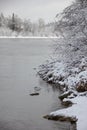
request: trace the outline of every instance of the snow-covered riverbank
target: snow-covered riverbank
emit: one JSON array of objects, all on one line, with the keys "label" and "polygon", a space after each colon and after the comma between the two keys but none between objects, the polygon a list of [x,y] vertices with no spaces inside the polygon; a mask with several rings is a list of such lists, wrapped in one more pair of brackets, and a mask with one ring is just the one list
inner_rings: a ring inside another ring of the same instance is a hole
[{"label": "snow-covered riverbank", "polygon": [[39,67],[39,71],[38,72],[41,78],[43,78],[43,80],[45,80],[50,83],[56,83],[56,84],[58,83],[61,87],[63,91],[64,92],[68,90],[75,90],[75,91],[77,90],[79,92],[83,92],[87,90],[87,60],[86,58],[82,58],[84,59],[81,59],[81,62],[80,60],[78,64],[78,62],[76,63],[73,62],[72,64],[74,64],[74,66],[70,66],[69,64],[69,66],[61,62],[56,61],[54,62],[49,62],[51,63],[47,62],[47,63],[42,65]]},{"label": "snow-covered riverbank", "polygon": [[64,109],[60,110],[50,113],[50,116],[57,116],[55,115],[59,116],[58,115],[62,116],[60,115],[67,117],[76,117],[78,119],[77,124],[77,130],[86,130],[87,128],[87,114],[86,116],[87,108],[87,97],[85,96],[77,96],[76,98],[70,99],[64,99],[66,100],[64,101],[69,100],[73,102],[73,105],[71,107]]},{"label": "snow-covered riverbank", "polygon": [[87,106],[87,74],[87,59],[85,58],[84,58],[72,67],[68,66],[65,64],[61,62],[56,61],[54,62],[47,62],[47,63],[40,66],[39,69],[38,73],[42,79],[49,83],[59,84],[57,85],[60,86],[60,89],[63,90],[63,94],[68,95],[64,97],[64,95],[62,100],[63,102],[67,101],[70,101],[74,104],[71,107],[64,109],[53,112],[48,115],[48,116],[53,117],[59,116],[70,117],[76,117],[77,121],[77,130],[86,130],[87,126],[86,120],[87,120],[86,114]]},{"label": "snow-covered riverbank", "polygon": [[[49,119],[50,117],[49,116],[54,116],[59,118],[58,114],[59,116],[63,115],[65,117],[76,117],[77,125],[77,130],[86,130],[87,128],[87,122],[86,124],[87,118],[86,114],[87,106],[87,1],[85,0],[76,0],[73,4],[68,7],[60,14],[56,15],[56,20],[57,18],[56,25],[56,32],[58,32],[61,36],[63,38],[58,39],[54,48],[54,49],[56,56],[55,55],[56,58],[51,61],[49,61],[39,67],[39,69],[38,73],[42,79],[49,83],[53,83],[57,85],[58,85],[63,92],[62,96],[60,96],[60,98],[63,102],[65,101],[69,101],[73,103],[72,106],[66,109],[60,110],[50,113],[48,117]],[[61,120],[65,120],[64,118]]]}]

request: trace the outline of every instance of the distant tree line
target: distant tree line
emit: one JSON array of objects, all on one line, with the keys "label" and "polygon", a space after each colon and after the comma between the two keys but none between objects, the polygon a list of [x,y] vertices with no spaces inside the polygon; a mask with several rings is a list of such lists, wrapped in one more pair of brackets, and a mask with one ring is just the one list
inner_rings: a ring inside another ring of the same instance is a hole
[{"label": "distant tree line", "polygon": [[53,33],[54,29],[53,30],[54,26],[53,27],[54,23],[52,23],[46,24],[44,20],[44,19],[41,18],[39,19],[35,22],[31,22],[31,20],[29,19],[22,19],[17,15],[13,13],[12,16],[5,17],[2,12],[0,15],[0,29],[1,27],[3,28],[7,28],[11,30],[12,32],[16,32],[17,34],[22,33],[22,35],[31,35],[29,34],[34,35],[39,35],[37,34],[43,35],[45,31],[45,34],[51,32]]}]

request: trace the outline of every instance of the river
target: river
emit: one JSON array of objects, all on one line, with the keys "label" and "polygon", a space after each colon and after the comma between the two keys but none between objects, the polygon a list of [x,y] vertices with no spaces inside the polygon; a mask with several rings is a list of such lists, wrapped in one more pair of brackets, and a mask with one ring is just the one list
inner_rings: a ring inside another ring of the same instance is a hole
[{"label": "river", "polygon": [[[61,127],[60,123],[54,121],[50,121],[43,118],[43,116],[55,110],[62,108],[60,100],[59,101],[58,96],[60,93],[59,91],[43,81],[36,75],[36,68],[46,60],[50,55],[52,51],[51,49],[52,41],[51,39],[0,39],[0,130],[63,130],[65,129]],[[30,95],[34,90],[35,85],[41,88],[39,96],[30,96]]]}]

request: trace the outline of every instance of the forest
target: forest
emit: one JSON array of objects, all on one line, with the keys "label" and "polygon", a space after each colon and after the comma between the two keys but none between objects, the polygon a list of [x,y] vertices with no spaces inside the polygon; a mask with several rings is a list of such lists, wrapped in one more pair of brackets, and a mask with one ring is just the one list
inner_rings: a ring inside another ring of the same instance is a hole
[{"label": "forest", "polygon": [[13,13],[12,16],[5,17],[3,13],[1,13],[0,16],[0,36],[42,36],[40,37],[44,36],[46,37],[50,36],[54,36],[57,35],[53,32],[55,31],[54,26],[55,22],[47,23],[45,23],[45,20],[41,18],[40,17],[37,21],[33,22],[29,19],[23,19],[21,18],[17,15]]}]

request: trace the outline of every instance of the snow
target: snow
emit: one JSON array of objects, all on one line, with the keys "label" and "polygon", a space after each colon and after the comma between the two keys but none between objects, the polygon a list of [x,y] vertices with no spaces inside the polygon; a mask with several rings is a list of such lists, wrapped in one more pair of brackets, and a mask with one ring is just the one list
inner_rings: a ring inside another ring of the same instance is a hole
[{"label": "snow", "polygon": [[74,103],[71,107],[64,109],[59,110],[54,112],[52,112],[49,114],[55,116],[58,115],[62,115],[68,117],[66,116],[71,117],[76,117],[78,119],[77,124],[77,130],[86,130],[87,128],[87,97],[85,96],[77,96],[76,98],[70,99],[66,99],[63,101],[69,100],[73,102]]},{"label": "snow", "polygon": [[[40,39],[47,38],[57,38],[57,43],[55,47],[56,60],[54,59],[51,61],[49,61],[39,67],[38,73],[42,79],[43,78],[46,81],[52,83],[56,83],[60,84],[60,86],[64,93],[68,93],[69,91],[73,91],[73,93],[68,96],[67,99],[63,99],[65,100],[69,100],[73,102],[74,103],[71,107],[53,112],[49,114],[53,115],[57,115],[74,116],[78,118],[77,125],[77,130],[85,130],[87,129],[87,125],[86,123],[87,119],[86,115],[87,105],[87,96],[86,98],[87,93],[85,92],[80,93],[76,91],[78,87],[84,87],[84,90],[87,91],[87,4],[86,0],[84,0],[82,6],[81,4],[81,0],[76,0],[73,4],[65,9],[60,15],[56,15],[56,25],[54,30],[54,23],[51,25],[47,26],[39,31],[38,30],[38,26],[34,25],[33,27],[34,29],[34,33],[24,31],[26,30],[26,29],[22,31],[19,33],[15,31],[12,32],[11,29],[5,27],[1,27],[0,30],[0,38],[36,38]],[[73,99],[70,98],[74,97],[73,98]],[[60,37],[55,37],[58,36]]]},{"label": "snow", "polygon": [[[80,93],[79,94],[76,90],[77,85],[81,83],[82,81],[84,84],[87,83],[87,68],[86,64],[87,64],[86,58],[82,58],[84,59],[81,59],[80,63],[77,67],[73,66],[72,67],[68,66],[65,64],[61,62],[56,61],[54,62],[49,62],[41,66],[40,66],[39,70],[39,74],[44,80],[48,81],[52,81],[54,83],[59,83],[61,85],[67,86],[68,88],[67,90],[64,86],[63,88],[63,92],[66,93],[69,91],[73,91],[73,93],[67,97],[68,98],[63,100],[65,101],[69,100],[73,102],[73,105],[71,107],[64,109],[60,110],[50,113],[50,115],[55,115],[53,116],[59,115],[63,115],[67,117],[67,116],[72,117],[76,117],[78,119],[77,124],[77,130],[86,130],[87,128],[87,91]],[[74,94],[77,95],[75,98]],[[51,77],[49,76],[50,74],[51,76]]]},{"label": "snow", "polygon": [[27,38],[34,39],[50,39],[48,38],[53,39],[58,39],[58,37],[54,36],[46,36],[48,37],[42,36],[43,37],[39,36],[0,36],[0,38],[3,38],[1,39],[6,38],[22,38],[29,39]]},{"label": "snow", "polygon": [[50,62],[44,64],[39,67],[39,72],[38,72],[41,78],[48,82],[51,81],[51,83],[56,83],[60,84],[60,88],[63,90],[63,94],[72,91],[74,92],[68,96],[67,99],[63,99],[66,100],[70,100],[74,103],[73,106],[70,107],[66,109],[55,111],[57,112],[52,112],[51,115],[57,115],[74,116],[78,118],[77,126],[77,130],[86,130],[87,128],[87,116],[86,118],[87,112],[86,114],[87,108],[87,63],[87,2],[86,0],[80,1],[82,0],[76,0],[73,4],[65,9],[60,15],[56,15],[56,19],[59,21],[56,21],[56,33],[61,35],[60,39],[57,40],[55,47],[55,54],[56,60],[54,60]]},{"label": "snow", "polygon": [[[39,67],[39,75],[43,75],[43,80],[44,78],[45,77],[49,82],[50,77],[52,79],[53,83],[59,83],[60,85],[64,85],[65,83],[65,86],[68,86],[68,89],[76,89],[76,87],[77,87],[79,83],[84,82],[84,85],[87,81],[87,67],[86,65],[87,63],[85,58],[83,58],[82,60],[81,58],[80,65],[79,63],[78,67],[73,66],[71,67],[65,66],[67,65],[61,62],[56,61],[56,62],[47,63]],[[85,66],[83,63],[84,60]],[[51,77],[48,76],[51,75]]]}]

